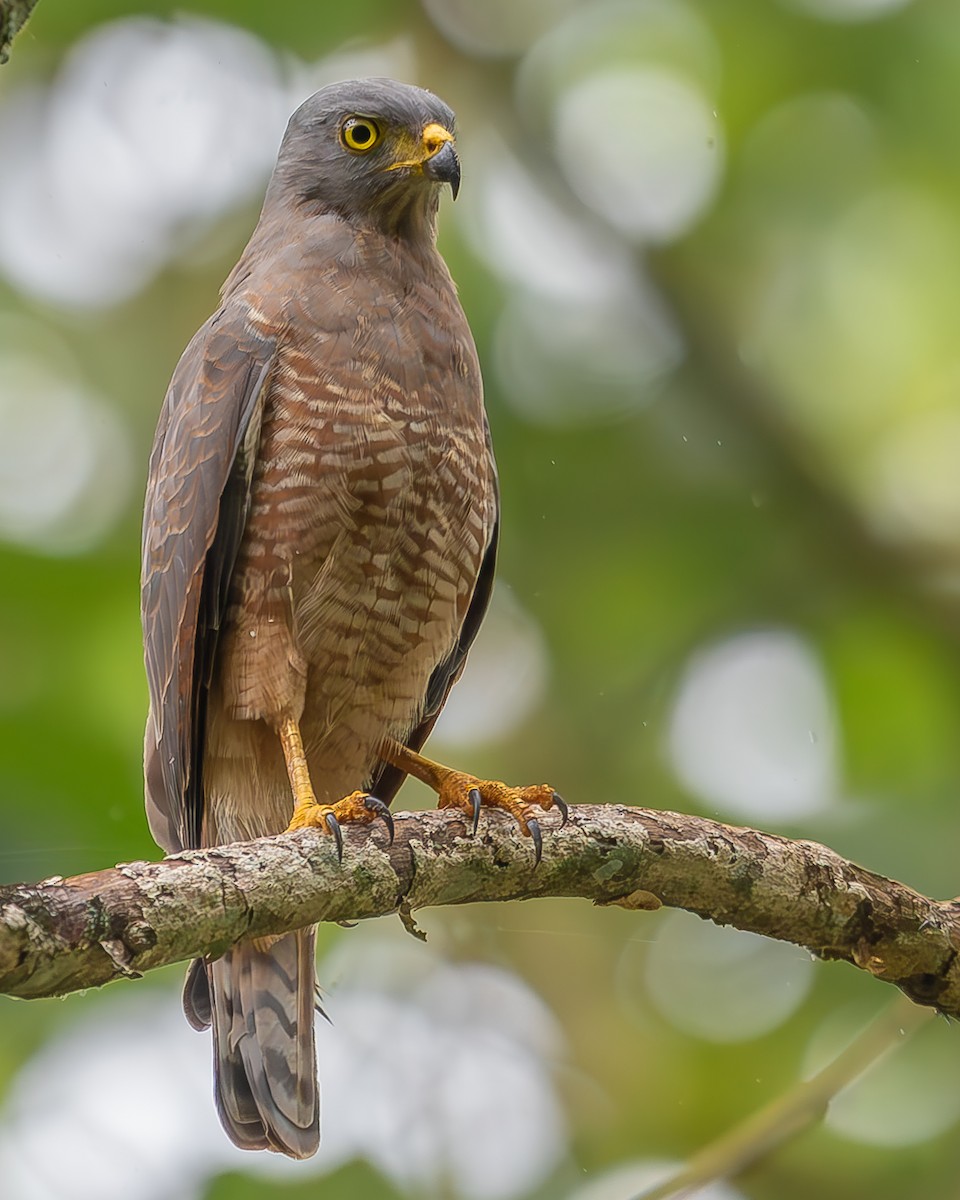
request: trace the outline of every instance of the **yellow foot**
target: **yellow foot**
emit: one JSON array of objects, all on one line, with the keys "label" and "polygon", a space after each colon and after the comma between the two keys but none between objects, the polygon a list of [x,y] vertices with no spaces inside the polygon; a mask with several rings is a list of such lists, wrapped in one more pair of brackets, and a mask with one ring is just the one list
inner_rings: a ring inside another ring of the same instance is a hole
[{"label": "yellow foot", "polygon": [[438,808],[458,807],[471,818],[473,833],[477,831],[481,807],[496,808],[512,815],[524,834],[531,837],[535,850],[535,863],[539,864],[542,857],[542,836],[535,810],[549,811],[555,807],[562,815],[561,827],[567,823],[569,807],[549,784],[513,787],[499,781],[483,780],[461,772],[448,770],[440,782]]},{"label": "yellow foot", "polygon": [[517,822],[522,832],[533,840],[535,851],[535,866],[542,860],[542,836],[535,809],[546,811],[555,808],[562,814],[561,827],[568,822],[568,807],[559,794],[548,784],[525,787],[511,787],[499,781],[482,780],[432,761],[392,738],[387,738],[382,746],[381,757],[384,761],[427,784],[439,795],[439,808],[458,807],[470,816],[474,834],[477,830],[480,811],[483,806],[498,808],[510,814]]},{"label": "yellow foot", "polygon": [[277,731],[280,738],[294,799],[294,811],[287,832],[309,827],[319,828],[335,836],[339,860],[343,858],[343,838],[341,823],[356,824],[368,824],[376,819],[381,819],[387,827],[390,845],[394,839],[394,822],[387,805],[378,799],[363,792],[356,791],[331,805],[318,803],[311,782],[299,726],[295,718],[289,717],[278,722]]},{"label": "yellow foot", "polygon": [[383,820],[388,832],[388,844],[392,844],[394,839],[394,823],[389,808],[380,800],[364,792],[356,791],[331,805],[320,803],[311,795],[298,798],[287,832],[309,827],[318,828],[333,834],[336,841],[339,860],[343,858],[343,841],[342,824],[368,824],[377,819]]}]

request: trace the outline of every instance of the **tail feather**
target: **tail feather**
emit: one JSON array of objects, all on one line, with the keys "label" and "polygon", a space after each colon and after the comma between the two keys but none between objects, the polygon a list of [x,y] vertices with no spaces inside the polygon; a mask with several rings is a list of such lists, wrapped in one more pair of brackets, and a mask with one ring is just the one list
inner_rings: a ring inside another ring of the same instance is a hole
[{"label": "tail feather", "polygon": [[217,1107],[224,1127],[236,1145],[251,1149],[272,1149],[300,1159],[314,1154],[319,1144],[319,1107],[314,1034],[314,957],[315,931],[311,929],[284,936],[265,949],[243,942],[201,972],[192,965],[184,992],[184,1009],[194,1028],[213,1023]]},{"label": "tail feather", "polygon": [[182,1002],[186,1019],[194,1030],[203,1031],[210,1028],[212,1021],[210,990],[206,964],[203,959],[196,959],[191,962],[184,984]]}]

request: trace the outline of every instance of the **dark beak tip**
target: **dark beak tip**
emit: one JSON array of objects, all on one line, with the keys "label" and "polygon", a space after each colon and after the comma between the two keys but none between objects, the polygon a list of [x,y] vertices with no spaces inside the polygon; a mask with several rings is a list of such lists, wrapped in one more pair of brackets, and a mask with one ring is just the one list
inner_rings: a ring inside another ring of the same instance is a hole
[{"label": "dark beak tip", "polygon": [[460,188],[461,176],[460,160],[452,142],[446,142],[441,148],[425,165],[425,170],[429,177],[440,183],[446,183],[450,185],[453,198],[456,199]]}]

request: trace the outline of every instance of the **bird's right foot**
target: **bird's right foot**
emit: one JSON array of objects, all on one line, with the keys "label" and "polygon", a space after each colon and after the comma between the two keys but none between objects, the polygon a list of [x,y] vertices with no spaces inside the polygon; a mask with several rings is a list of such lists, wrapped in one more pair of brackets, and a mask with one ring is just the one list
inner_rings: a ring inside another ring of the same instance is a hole
[{"label": "bird's right foot", "polygon": [[395,828],[392,815],[387,805],[377,798],[361,791],[356,791],[331,805],[319,803],[315,797],[298,798],[287,832],[309,827],[318,828],[332,834],[335,838],[339,857],[343,861],[343,835],[341,825],[346,824],[368,824],[378,819],[383,821],[388,831],[388,844],[393,844]]},{"label": "bird's right foot", "polygon": [[318,828],[335,836],[339,860],[343,859],[343,824],[368,824],[377,819],[382,820],[387,828],[390,845],[394,839],[394,822],[388,806],[377,798],[361,791],[356,791],[332,804],[322,804],[317,800],[310,778],[298,724],[292,717],[282,721],[278,729],[294,799],[294,810],[287,832],[309,827]]}]

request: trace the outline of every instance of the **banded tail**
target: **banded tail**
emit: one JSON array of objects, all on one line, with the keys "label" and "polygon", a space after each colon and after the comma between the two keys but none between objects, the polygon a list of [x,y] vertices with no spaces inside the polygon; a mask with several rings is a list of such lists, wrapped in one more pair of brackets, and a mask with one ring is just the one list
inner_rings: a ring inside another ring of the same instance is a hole
[{"label": "banded tail", "polygon": [[314,955],[315,930],[311,928],[284,936],[263,949],[251,943],[240,943],[211,965],[195,960],[188,974],[183,994],[184,1012],[195,1029],[213,1028],[216,1105],[225,1131],[243,1149],[271,1149],[299,1159],[314,1155],[319,1145],[319,1102],[314,1031],[315,981]]}]

